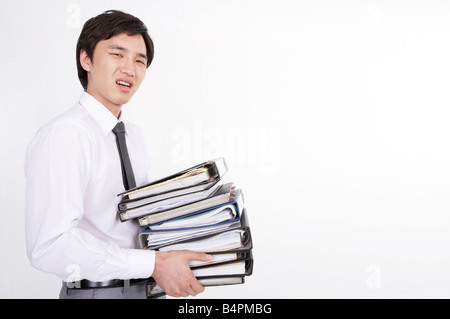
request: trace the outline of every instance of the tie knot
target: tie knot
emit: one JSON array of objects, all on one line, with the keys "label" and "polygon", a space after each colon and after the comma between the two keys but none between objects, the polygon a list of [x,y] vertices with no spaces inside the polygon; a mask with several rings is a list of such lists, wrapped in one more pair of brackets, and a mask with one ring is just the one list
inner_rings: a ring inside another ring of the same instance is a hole
[{"label": "tie knot", "polygon": [[112,131],[117,135],[117,134],[121,133],[125,133],[126,131],[125,132],[125,127],[123,122],[118,122],[116,126],[114,127]]}]

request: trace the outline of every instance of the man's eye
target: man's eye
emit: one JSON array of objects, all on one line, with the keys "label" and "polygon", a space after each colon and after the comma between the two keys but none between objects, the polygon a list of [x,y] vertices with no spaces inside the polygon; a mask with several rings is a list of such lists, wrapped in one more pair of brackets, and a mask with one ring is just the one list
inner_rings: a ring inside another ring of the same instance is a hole
[{"label": "man's eye", "polygon": [[140,64],[146,65],[146,63],[145,62],[141,60],[137,60],[138,63],[142,63]]}]

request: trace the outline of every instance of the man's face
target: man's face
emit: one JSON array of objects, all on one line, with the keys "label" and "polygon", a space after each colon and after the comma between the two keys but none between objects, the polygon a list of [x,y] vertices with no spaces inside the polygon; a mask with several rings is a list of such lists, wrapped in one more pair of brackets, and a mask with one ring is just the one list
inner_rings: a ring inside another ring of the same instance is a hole
[{"label": "man's face", "polygon": [[119,116],[122,105],[127,103],[138,89],[145,76],[147,67],[146,46],[141,34],[130,36],[123,33],[106,40],[101,41],[96,45],[92,61],[82,49],[81,54],[81,63],[83,67],[88,73],[88,83],[86,91],[109,109],[116,117]]}]

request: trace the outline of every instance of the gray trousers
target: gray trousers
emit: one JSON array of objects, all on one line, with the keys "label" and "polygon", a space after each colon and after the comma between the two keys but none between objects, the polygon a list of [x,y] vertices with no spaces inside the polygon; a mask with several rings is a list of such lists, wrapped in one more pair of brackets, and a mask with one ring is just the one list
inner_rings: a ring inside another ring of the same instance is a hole
[{"label": "gray trousers", "polygon": [[[78,289],[71,289],[67,288],[67,285],[64,281],[59,295],[59,299],[147,299],[146,294],[146,283],[138,284],[124,287],[104,288]],[[163,296],[156,299],[164,299],[167,297]]]}]

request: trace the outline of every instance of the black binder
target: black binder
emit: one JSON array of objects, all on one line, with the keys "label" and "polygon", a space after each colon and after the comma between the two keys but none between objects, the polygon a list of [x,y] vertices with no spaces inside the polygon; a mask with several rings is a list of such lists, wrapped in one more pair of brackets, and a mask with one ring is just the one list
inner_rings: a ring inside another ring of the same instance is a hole
[{"label": "black binder", "polygon": [[[253,271],[253,267],[254,261],[251,249],[247,253],[245,260],[242,261],[245,262],[245,270],[243,273],[239,273],[223,275],[201,276],[196,276],[199,283],[206,287],[243,284],[245,281],[245,277],[252,275]],[[153,278],[149,278],[146,288],[147,298],[152,298],[164,295],[165,294],[161,287],[155,282]],[[217,266],[224,265],[225,264],[217,264],[210,266],[206,266],[202,268],[204,269],[209,268]],[[191,269],[195,271],[195,267]]]},{"label": "black binder", "polygon": [[[180,217],[167,220],[159,223],[141,227],[141,232],[139,236],[139,240],[142,248],[148,248],[146,242],[147,244],[148,239],[159,234],[170,234],[175,232],[179,235],[198,237],[194,234],[211,233],[216,230],[220,230],[233,229],[242,226],[242,219],[246,225],[247,224],[245,211],[243,194],[241,190],[236,190],[234,197],[228,202],[224,204],[212,207],[192,213],[184,215]],[[192,217],[201,216],[212,212],[215,210],[220,210],[225,211],[233,209],[237,216],[234,219],[224,220],[215,224],[201,225],[200,226],[192,224],[189,226],[177,228],[163,229],[157,229],[159,225],[167,222],[184,220],[188,219],[192,220]],[[176,236],[170,241],[176,241]]]},{"label": "black binder", "polygon": [[[211,182],[218,181],[228,170],[226,163],[223,157],[211,160],[210,160],[168,176],[128,190],[119,194],[124,202],[135,199],[158,195],[165,194],[169,197],[172,196],[171,192],[185,190],[187,194],[191,191],[190,187],[196,187],[197,191],[199,190],[208,188]],[[179,183],[181,176],[188,174],[198,169],[203,169],[203,168],[207,170],[207,174],[201,175],[204,177],[200,180],[193,182]]]},{"label": "black binder", "polygon": [[[241,231],[241,246],[233,249],[217,251],[202,251],[214,256],[212,257],[228,254],[236,254],[236,258],[224,261],[210,262],[206,262],[191,266],[195,275],[195,270],[206,270],[212,272],[218,267],[231,266],[237,263],[245,263],[244,272],[234,273],[220,274],[208,275],[207,276],[197,275],[196,276],[200,283],[206,287],[226,285],[233,285],[245,283],[245,277],[252,275],[254,261],[252,252],[253,248],[253,242],[245,208],[244,208],[240,217],[239,226],[231,229],[200,237],[183,240],[165,245],[153,247],[150,249],[165,251],[171,251],[166,249],[175,244],[188,244],[201,240],[210,238],[216,235],[234,231]],[[156,297],[164,294],[164,292],[151,277],[147,284],[147,297]]]},{"label": "black binder", "polygon": [[205,235],[194,236],[190,238],[179,241],[173,241],[166,244],[158,245],[149,245],[147,239],[150,232],[141,232],[139,235],[139,241],[142,249],[160,250],[164,250],[169,246],[176,244],[185,244],[190,243],[211,237],[219,234],[228,232],[236,230],[242,230],[241,245],[247,249],[251,249],[252,245],[252,239],[246,211],[245,207],[240,215],[240,219],[228,224],[227,229],[223,229],[216,232]]}]

